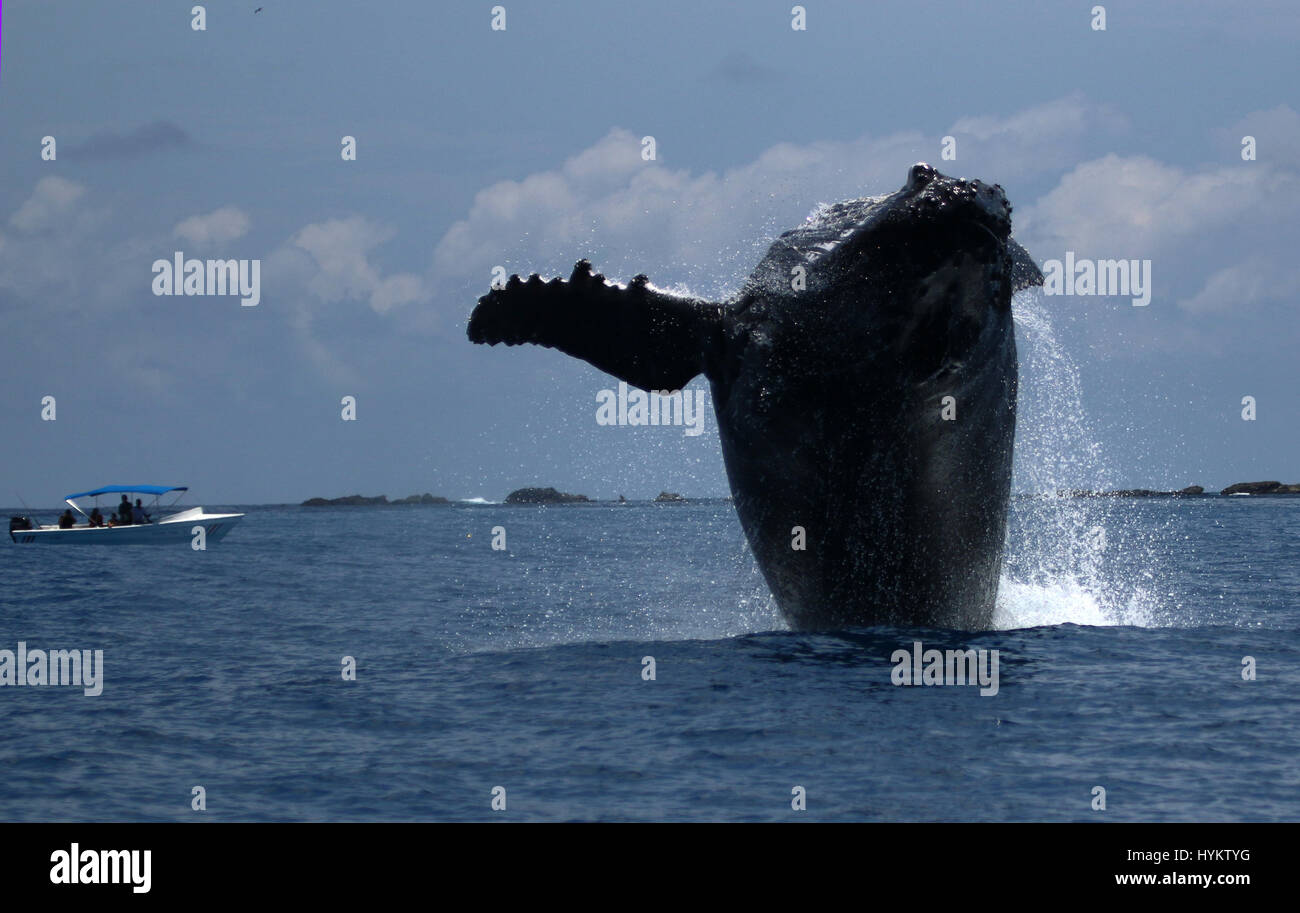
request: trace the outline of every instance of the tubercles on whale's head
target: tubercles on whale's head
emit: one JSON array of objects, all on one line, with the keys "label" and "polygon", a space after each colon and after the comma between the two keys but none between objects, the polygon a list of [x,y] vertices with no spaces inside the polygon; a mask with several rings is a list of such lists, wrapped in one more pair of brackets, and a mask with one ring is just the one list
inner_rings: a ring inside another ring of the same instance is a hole
[{"label": "tubercles on whale's head", "polygon": [[904,190],[919,190],[931,182],[938,174],[937,170],[927,163],[918,161],[909,171],[908,180],[904,186]]},{"label": "tubercles on whale's head", "polygon": [[976,275],[965,268],[972,300],[980,296],[973,294],[981,283],[993,293],[987,298],[1004,310],[1009,307],[1011,293],[1042,283],[1042,274],[1027,252],[1011,238],[1012,208],[1001,185],[944,175],[928,163],[918,162],[910,167],[903,188],[882,201],[881,224],[889,229],[885,236],[899,262],[908,264],[913,274],[922,276],[928,284],[935,278],[951,274],[953,268],[964,262],[981,264],[985,273],[982,282],[972,282]]},{"label": "tubercles on whale's head", "polygon": [[965,222],[977,225],[993,234],[996,241],[1004,242],[1010,234],[1012,208],[1001,185],[945,176],[924,162],[913,165],[909,170],[907,180],[900,192],[906,199],[907,206],[911,214],[926,220],[956,223]]}]

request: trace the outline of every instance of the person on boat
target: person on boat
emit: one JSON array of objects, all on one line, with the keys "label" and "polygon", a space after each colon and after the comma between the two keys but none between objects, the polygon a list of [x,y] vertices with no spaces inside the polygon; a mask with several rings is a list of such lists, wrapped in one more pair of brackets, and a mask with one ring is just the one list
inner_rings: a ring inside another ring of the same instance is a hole
[{"label": "person on boat", "polygon": [[133,524],[147,524],[151,522],[151,517],[143,510],[141,499],[136,499],[134,507],[131,515]]},{"label": "person on boat", "polygon": [[102,514],[97,506],[93,508],[88,521],[90,527],[104,527],[104,519]]},{"label": "person on boat", "polygon": [[132,507],[129,499],[127,495],[123,493],[121,501],[118,507],[118,525],[132,525]]},{"label": "person on boat", "polygon": [[72,513],[71,509],[66,509],[59,519],[59,529],[69,529],[75,527],[75,519]]}]

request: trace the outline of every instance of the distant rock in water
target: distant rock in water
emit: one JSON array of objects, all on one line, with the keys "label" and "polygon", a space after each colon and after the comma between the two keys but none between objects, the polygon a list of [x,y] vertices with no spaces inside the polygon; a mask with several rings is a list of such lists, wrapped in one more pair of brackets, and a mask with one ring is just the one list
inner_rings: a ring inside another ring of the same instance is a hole
[{"label": "distant rock in water", "polygon": [[1197,485],[1192,485],[1176,491],[1166,491],[1146,489],[1129,489],[1105,491],[1077,490],[1060,490],[1056,493],[1058,497],[1085,498],[1141,498],[1164,497],[1195,496],[1204,494],[1204,487]]},{"label": "distant rock in water", "polygon": [[372,497],[357,495],[346,496],[330,499],[315,497],[302,502],[302,506],[374,506],[418,504],[422,505],[451,504],[448,499],[426,493],[421,495],[413,495],[391,502],[383,495]]},{"label": "distant rock in water", "polygon": [[532,487],[519,489],[511,492],[504,501],[508,504],[560,504],[567,503],[588,502],[592,500],[585,495],[564,493],[552,487],[542,488]]},{"label": "distant rock in water", "polygon": [[366,497],[359,494],[330,499],[315,497],[302,502],[302,506],[360,506],[383,505],[388,503],[386,496]]},{"label": "distant rock in water", "polygon": [[413,494],[407,497],[391,502],[395,504],[439,505],[451,504],[451,502],[446,498],[438,496],[434,496],[428,492],[420,495]]},{"label": "distant rock in water", "polygon": [[1259,481],[1257,482],[1245,482],[1233,484],[1221,491],[1223,495],[1246,494],[1254,495],[1271,494],[1300,494],[1300,484],[1284,484],[1277,481]]},{"label": "distant rock in water", "polygon": [[656,502],[684,502],[688,499],[677,493],[663,491],[653,500]]},{"label": "distant rock in water", "polygon": [[[1176,491],[1161,491],[1146,489],[1129,489],[1099,492],[1088,490],[1058,490],[1056,494],[1060,497],[1084,498],[1124,497],[1133,498],[1156,497],[1190,497],[1206,495],[1204,487],[1199,485],[1191,485]],[[1284,484],[1277,481],[1261,481],[1236,483],[1222,490],[1219,494],[1226,495],[1247,494],[1251,495],[1300,494],[1300,484]]]}]

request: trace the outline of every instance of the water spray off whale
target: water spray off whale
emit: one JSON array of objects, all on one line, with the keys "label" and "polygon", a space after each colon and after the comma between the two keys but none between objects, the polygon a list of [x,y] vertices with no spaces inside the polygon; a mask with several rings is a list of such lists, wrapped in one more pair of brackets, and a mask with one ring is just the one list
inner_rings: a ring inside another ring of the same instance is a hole
[{"label": "water spray off whale", "polygon": [[559,349],[646,391],[679,390],[701,372],[709,379],[727,473],[741,524],[769,588],[792,628],[810,630],[888,624],[979,630],[992,626],[1006,533],[1019,374],[1011,302],[1014,292],[1041,284],[1043,276],[1025,250],[1011,238],[1011,207],[1000,186],[948,177],[917,163],[896,193],[842,202],[819,210],[806,224],[780,235],[736,295],[720,303],[666,292],[640,274],[626,286],[610,283],[581,260],[568,280],[515,277],[481,298],[469,321],[468,338],[475,343],[535,344]]}]

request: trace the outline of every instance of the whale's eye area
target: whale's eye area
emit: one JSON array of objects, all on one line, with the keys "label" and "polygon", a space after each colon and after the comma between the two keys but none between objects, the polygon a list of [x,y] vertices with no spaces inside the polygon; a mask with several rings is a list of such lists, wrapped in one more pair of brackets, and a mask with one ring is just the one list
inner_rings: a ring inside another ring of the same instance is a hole
[{"label": "whale's eye area", "polygon": [[915,187],[923,187],[930,183],[937,174],[936,169],[925,163],[917,163],[910,168],[909,175],[909,184]]}]

